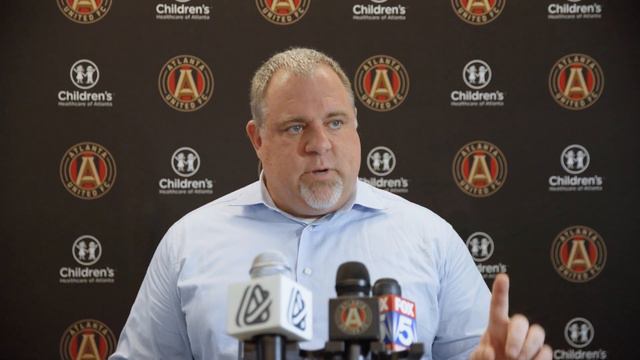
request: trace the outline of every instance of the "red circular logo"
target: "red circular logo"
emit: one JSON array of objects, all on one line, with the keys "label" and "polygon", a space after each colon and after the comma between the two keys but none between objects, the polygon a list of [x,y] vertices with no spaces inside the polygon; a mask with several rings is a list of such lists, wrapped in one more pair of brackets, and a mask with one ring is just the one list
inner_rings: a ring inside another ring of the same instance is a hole
[{"label": "red circular logo", "polygon": [[57,4],[59,8],[67,18],[77,23],[86,24],[94,23],[102,19],[106,13],[110,10],[112,4],[112,0],[57,0]]},{"label": "red circular logo", "polygon": [[114,159],[107,149],[98,144],[90,142],[83,142],[73,146],[66,151],[61,161],[60,168],[60,174],[61,180],[66,189],[73,195],[82,199],[89,200],[98,198],[106,194],[112,187],[116,177],[116,167]]},{"label": "red circular logo", "polygon": [[261,15],[270,22],[279,25],[289,25],[298,21],[306,14],[309,8],[311,0],[256,0],[256,5]]},{"label": "red circular logo", "polygon": [[180,55],[171,59],[163,66],[159,76],[158,84],[160,93],[164,101],[175,110],[186,112],[196,111],[204,106],[211,98],[213,93],[214,83],[212,72],[206,63],[197,57],[189,55]]},{"label": "red circular logo", "polygon": [[116,345],[116,339],[112,331],[103,323],[99,321],[91,319],[86,319],[76,322],[67,328],[62,337],[60,344],[60,355],[63,360],[91,359],[96,360],[107,360],[108,356],[114,352]]},{"label": "red circular logo", "polygon": [[603,92],[604,84],[604,77],[601,66],[592,58],[586,55],[580,54],[570,54],[562,58],[556,62],[551,70],[549,77],[549,87],[551,94],[556,102],[560,105],[571,110],[581,110],[590,106],[598,100]]},{"label": "red circular logo", "polygon": [[572,282],[586,282],[591,280],[601,273],[606,263],[607,253],[605,244],[601,236],[594,230],[586,226],[578,225],[564,229],[561,233],[557,235],[552,245],[551,254],[551,260],[557,272],[565,279]]},{"label": "red circular logo", "polygon": [[478,140],[469,143],[463,146],[457,153],[454,159],[453,166],[453,176],[456,183],[461,190],[470,196],[479,197],[486,197],[492,195],[502,187],[507,177],[507,162],[505,157],[499,148],[489,142]]},{"label": "red circular logo", "polygon": [[503,12],[506,0],[451,0],[452,7],[458,17],[468,23],[475,25],[484,25],[494,20]]},{"label": "red circular logo", "polygon": [[405,99],[409,90],[409,78],[406,69],[399,61],[392,57],[385,55],[378,55],[366,59],[358,68],[354,80],[354,84],[356,95],[365,106],[372,110],[381,112],[393,110],[401,104]]},{"label": "red circular logo", "polygon": [[352,335],[357,335],[364,332],[371,326],[373,318],[371,308],[364,302],[357,299],[353,299],[351,300],[345,300],[340,303],[335,311],[335,321],[339,329],[344,333]]}]

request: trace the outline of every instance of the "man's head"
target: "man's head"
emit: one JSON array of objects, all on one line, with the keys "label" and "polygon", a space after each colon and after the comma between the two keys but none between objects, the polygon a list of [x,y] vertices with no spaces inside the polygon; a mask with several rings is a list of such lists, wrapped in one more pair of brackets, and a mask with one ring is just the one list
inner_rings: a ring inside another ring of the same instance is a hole
[{"label": "man's head", "polygon": [[338,77],[348,94],[353,107],[355,108],[354,97],[350,81],[338,63],[334,60],[323,53],[316,50],[305,48],[293,48],[274,55],[261,65],[254,75],[251,82],[250,97],[250,103],[253,121],[254,119],[260,127],[263,123],[265,114],[267,110],[265,99],[267,88],[273,76],[279,71],[283,71],[302,76],[309,76],[319,65],[325,65],[331,68]]},{"label": "man's head", "polygon": [[360,142],[357,130],[356,110],[349,80],[336,62],[320,52],[309,49],[291,49],[275,55],[264,63],[254,75],[251,88],[251,106],[253,118],[246,125],[247,133],[262,164],[267,188],[272,199],[279,208],[295,216],[306,217],[320,216],[338,209],[346,203],[354,193],[360,162]]}]

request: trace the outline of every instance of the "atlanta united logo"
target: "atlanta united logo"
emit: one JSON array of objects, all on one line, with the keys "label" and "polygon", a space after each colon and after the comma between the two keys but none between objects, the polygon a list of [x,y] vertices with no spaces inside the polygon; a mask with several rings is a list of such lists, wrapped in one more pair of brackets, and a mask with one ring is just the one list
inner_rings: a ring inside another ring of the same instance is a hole
[{"label": "atlanta united logo", "polygon": [[398,60],[386,55],[378,55],[366,59],[358,68],[354,80],[354,84],[356,95],[365,106],[372,110],[381,112],[393,110],[401,104],[405,99],[409,90],[409,78],[406,69]]},{"label": "atlanta united logo", "polygon": [[171,59],[163,66],[159,76],[158,85],[160,94],[165,102],[171,107],[176,110],[186,112],[196,111],[201,108],[211,99],[214,86],[214,81],[212,73],[209,67],[200,59],[194,56],[188,55],[180,55]]},{"label": "atlanta united logo", "polygon": [[256,0],[256,5],[261,15],[270,22],[279,25],[289,25],[298,21],[306,14],[309,8],[311,0]]},{"label": "atlanta united logo", "polygon": [[506,0],[451,0],[452,7],[458,17],[468,23],[475,25],[484,25],[494,20],[503,12]]},{"label": "atlanta united logo", "polygon": [[551,259],[554,267],[560,276],[571,282],[587,282],[598,276],[605,266],[607,253],[605,244],[601,236],[594,230],[588,227],[580,225],[576,225],[563,230],[555,239],[552,245],[551,252]]},{"label": "atlanta united logo", "polygon": [[550,92],[556,102],[563,107],[572,110],[582,110],[592,105],[599,99],[602,94],[604,86],[604,77],[601,66],[592,58],[586,55],[580,54],[570,54],[562,58],[556,62],[551,70],[549,77],[549,86]]},{"label": "atlanta united logo", "polygon": [[111,7],[113,1],[109,0],[57,0],[57,4],[59,8],[67,18],[77,23],[88,24],[96,22],[104,17]]},{"label": "atlanta united logo", "polygon": [[68,149],[62,159],[60,166],[60,174],[61,180],[66,189],[73,195],[82,199],[89,200],[98,198],[106,194],[112,187],[116,177],[116,167],[115,162],[111,154],[102,146],[98,144],[89,142],[84,142],[75,145]]},{"label": "atlanta united logo", "polygon": [[339,329],[344,333],[352,335],[357,335],[367,330],[371,326],[373,318],[371,309],[367,304],[360,300],[346,300],[339,304],[339,305],[335,311],[335,321]]},{"label": "atlanta united logo", "polygon": [[86,319],[76,322],[67,328],[62,337],[60,344],[60,355],[63,360],[89,359],[96,360],[105,360],[115,351],[116,339],[111,329],[101,322],[93,319]]},{"label": "atlanta united logo", "polygon": [[488,142],[479,140],[467,144],[460,149],[455,156],[453,164],[453,176],[456,183],[462,191],[471,196],[478,197],[486,197],[492,195],[502,187],[507,177],[507,162],[505,157],[498,147]]}]

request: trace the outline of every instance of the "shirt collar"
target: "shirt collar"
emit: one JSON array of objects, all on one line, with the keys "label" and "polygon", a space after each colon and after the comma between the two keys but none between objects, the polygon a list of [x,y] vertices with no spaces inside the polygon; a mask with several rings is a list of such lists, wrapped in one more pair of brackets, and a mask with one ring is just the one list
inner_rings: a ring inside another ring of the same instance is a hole
[{"label": "shirt collar", "polygon": [[[259,180],[254,183],[247,186],[246,191],[242,191],[237,198],[230,201],[231,205],[244,206],[259,205],[261,204],[269,208],[282,212],[282,210],[278,209],[272,199],[265,185],[263,177],[263,172],[261,172]],[[356,188],[356,196],[350,200],[340,209],[335,212],[343,212],[348,211],[355,207],[361,207],[376,210],[383,210],[387,208],[380,197],[371,186],[357,179]]]},{"label": "shirt collar", "polygon": [[383,202],[379,194],[374,193],[376,191],[373,187],[358,179],[356,186],[356,196],[353,205],[358,205],[367,208],[375,210],[385,210],[387,207]]}]

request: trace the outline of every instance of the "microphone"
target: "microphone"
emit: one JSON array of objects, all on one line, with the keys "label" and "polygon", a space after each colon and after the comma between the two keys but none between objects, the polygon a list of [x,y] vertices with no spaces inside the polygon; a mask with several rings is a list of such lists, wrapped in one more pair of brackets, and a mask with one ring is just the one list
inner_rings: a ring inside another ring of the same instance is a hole
[{"label": "microphone", "polygon": [[339,352],[344,351],[348,359],[358,359],[368,354],[371,343],[379,341],[380,337],[379,304],[377,299],[370,296],[371,288],[369,274],[365,265],[359,262],[346,262],[339,266],[336,276],[336,286],[337,298],[329,300],[329,341],[325,348],[331,352]]},{"label": "microphone", "polygon": [[291,278],[291,270],[284,257],[280,252],[272,251],[257,255],[254,259],[250,270],[251,280],[230,285],[228,297],[227,333],[243,342],[244,348],[239,354],[239,358],[264,359],[284,359],[286,354],[297,352],[297,344],[295,349],[291,349],[284,343],[311,340],[312,336],[312,293]]},{"label": "microphone", "polygon": [[373,295],[378,297],[380,310],[381,337],[386,350],[394,352],[408,350],[417,338],[416,307],[415,303],[402,297],[400,284],[394,279],[388,278],[381,278],[376,281],[373,287]]}]

